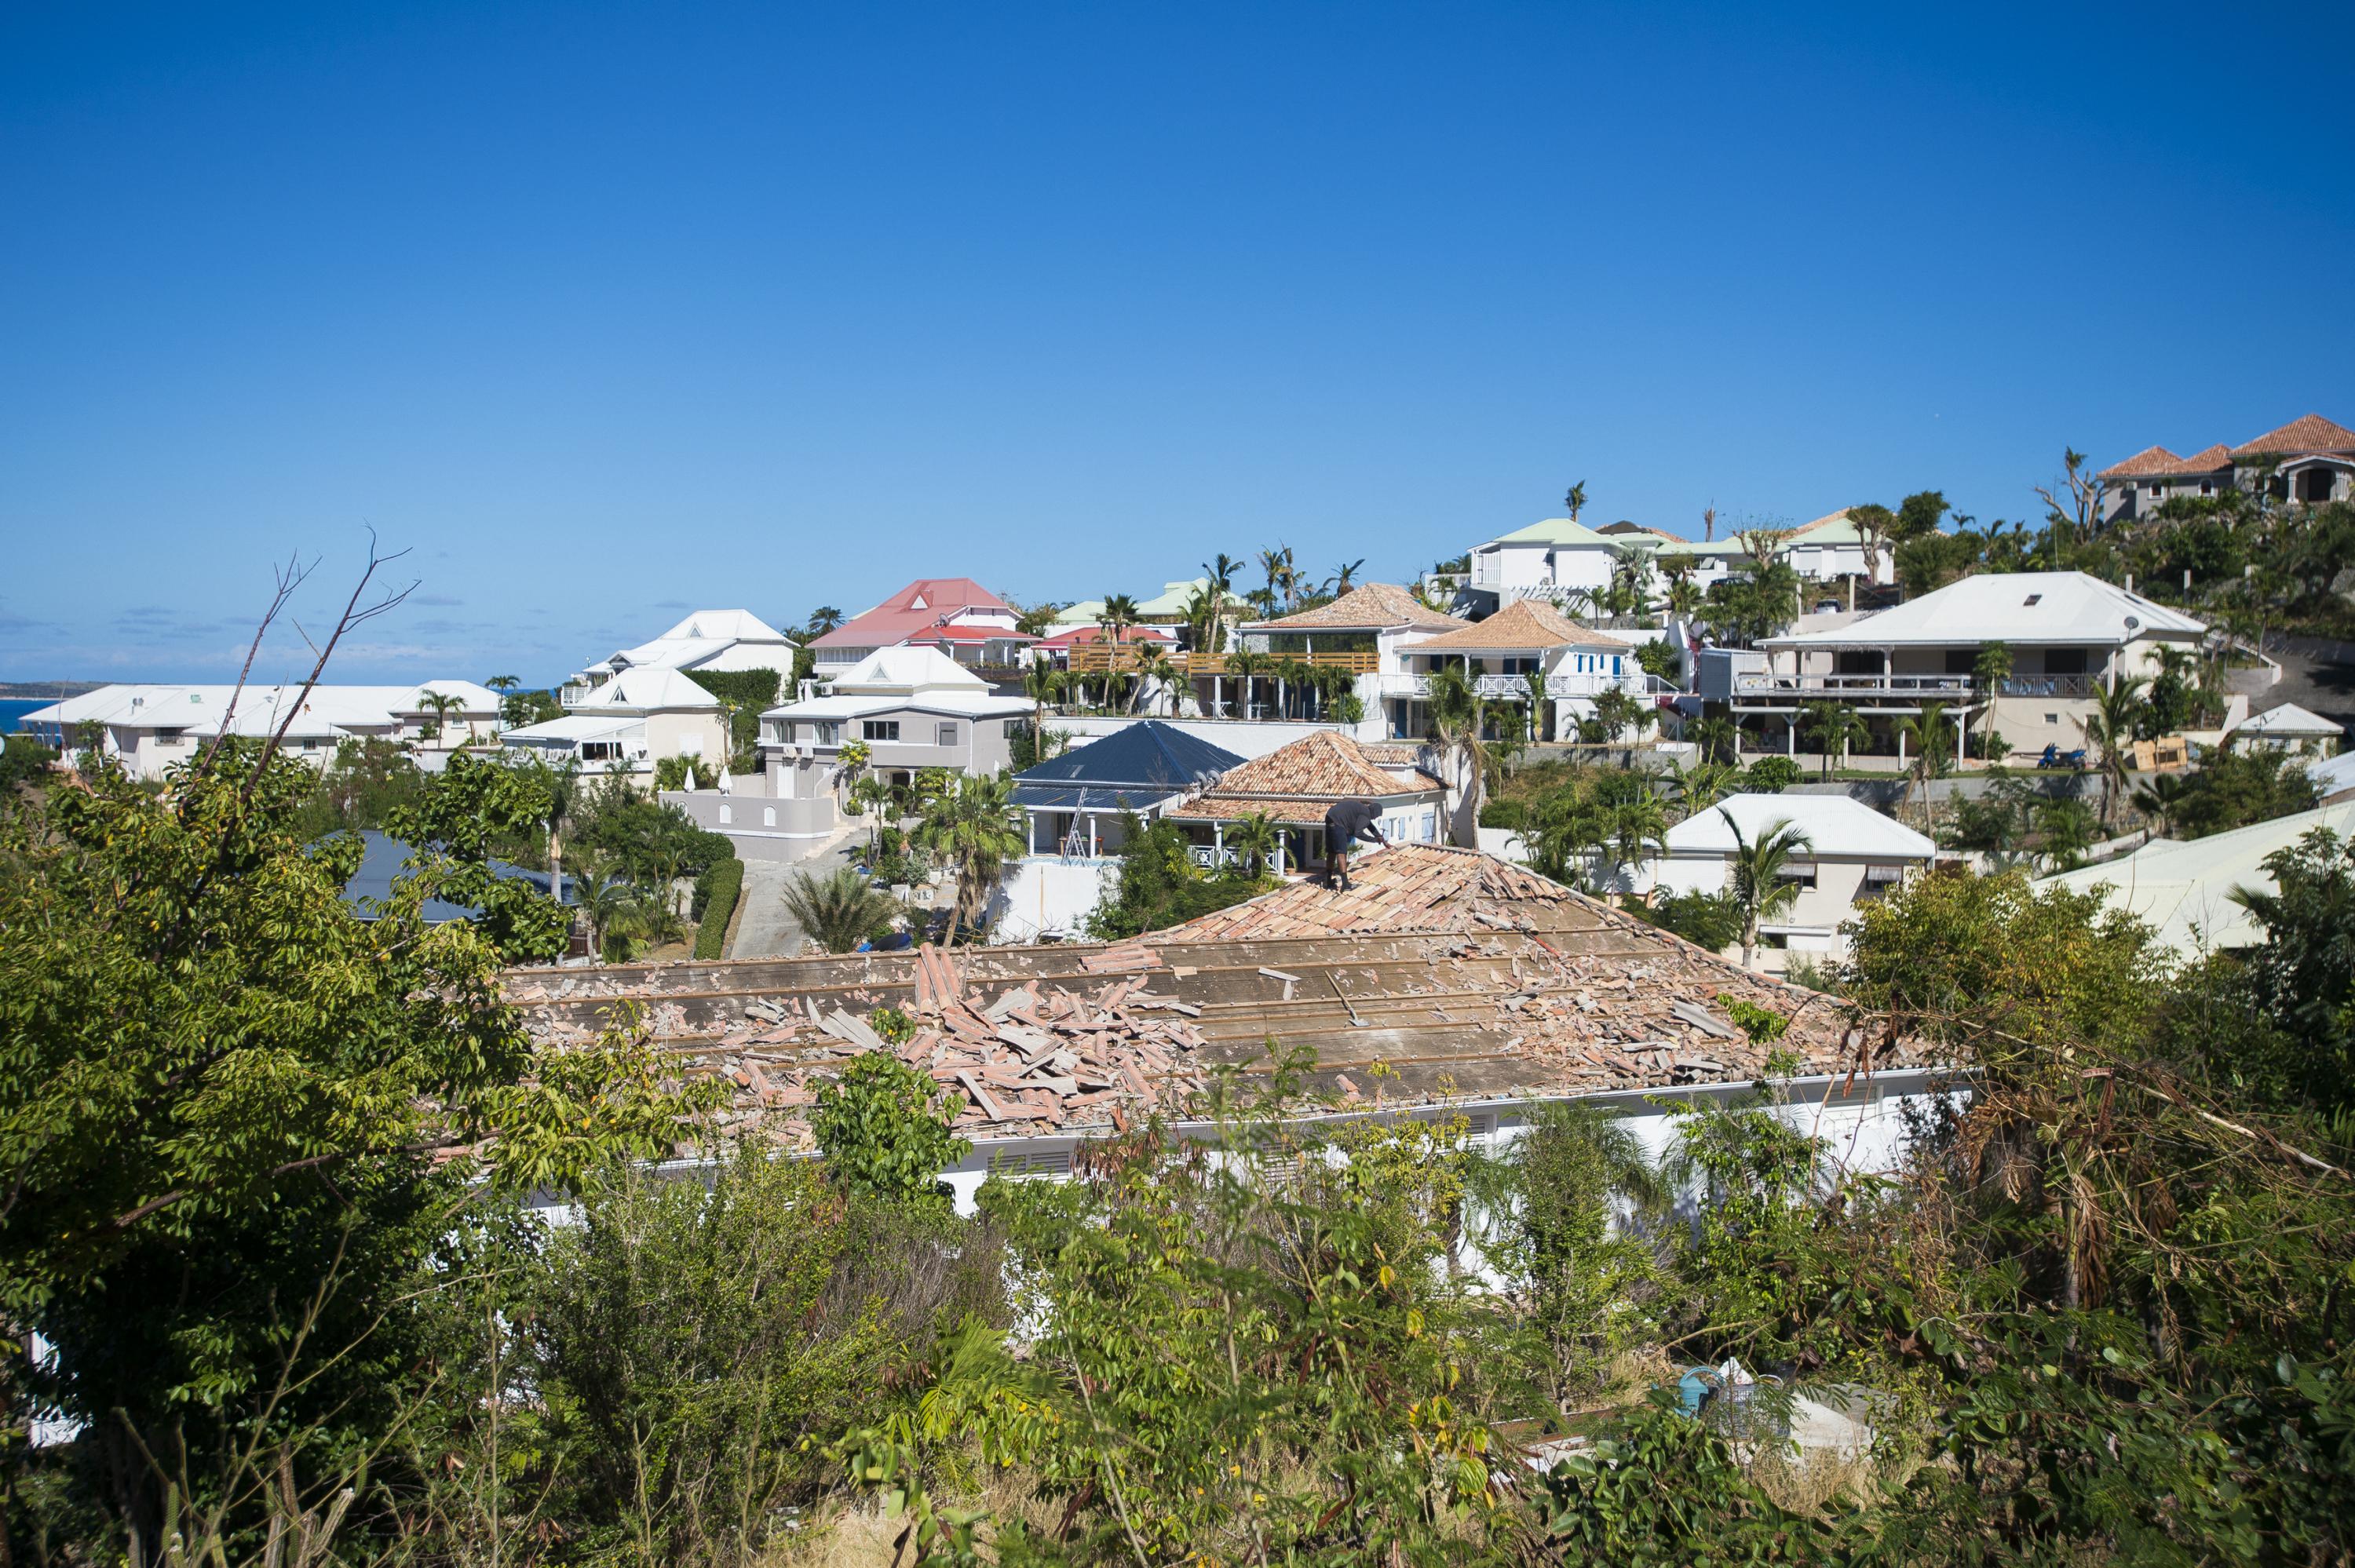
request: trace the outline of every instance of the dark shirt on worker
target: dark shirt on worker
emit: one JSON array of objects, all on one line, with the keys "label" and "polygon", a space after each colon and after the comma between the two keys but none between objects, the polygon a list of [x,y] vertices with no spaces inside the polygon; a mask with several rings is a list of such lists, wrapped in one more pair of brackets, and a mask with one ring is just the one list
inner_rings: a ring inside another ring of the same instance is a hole
[{"label": "dark shirt on worker", "polygon": [[1381,814],[1379,805],[1364,800],[1344,800],[1332,806],[1326,815],[1325,825],[1328,847],[1346,851],[1353,841],[1379,837],[1373,827]]}]

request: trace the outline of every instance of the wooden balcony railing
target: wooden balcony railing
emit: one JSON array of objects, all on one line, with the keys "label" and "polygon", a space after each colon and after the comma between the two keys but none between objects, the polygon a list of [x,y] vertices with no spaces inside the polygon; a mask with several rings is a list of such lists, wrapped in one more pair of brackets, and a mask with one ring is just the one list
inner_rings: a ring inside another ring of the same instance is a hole
[{"label": "wooden balcony railing", "polygon": [[[1314,668],[1339,670],[1357,674],[1374,673],[1379,667],[1380,653],[1373,649],[1336,651],[1319,650],[1305,653],[1254,655],[1268,661],[1270,667],[1259,671],[1257,679],[1273,679],[1273,669],[1285,662],[1303,662]],[[1198,677],[1223,676],[1231,679],[1238,674],[1230,662],[1231,654],[1190,652],[1184,656],[1187,673]]]}]

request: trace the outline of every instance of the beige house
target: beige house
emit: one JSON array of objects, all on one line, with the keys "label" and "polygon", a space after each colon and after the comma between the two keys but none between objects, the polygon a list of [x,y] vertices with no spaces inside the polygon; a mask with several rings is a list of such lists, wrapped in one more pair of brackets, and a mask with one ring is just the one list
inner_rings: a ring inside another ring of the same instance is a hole
[{"label": "beige house", "polygon": [[[1881,741],[1935,703],[1956,729],[1958,757],[1968,736],[1992,727],[2014,753],[2040,753],[2048,743],[2068,750],[2083,744],[2083,722],[2094,709],[2096,694],[2122,679],[2153,677],[2161,648],[2199,649],[2208,631],[2203,623],[2083,572],[1980,574],[1839,628],[1764,640],[1764,668],[1735,673],[1730,694],[1732,715],[1764,744],[1797,750],[1796,724],[1808,705],[1826,701],[1850,705]],[[2011,673],[1988,685],[1977,676],[1982,652],[1993,645],[2009,651]]]},{"label": "beige house", "polygon": [[1199,863],[1212,866],[1234,858],[1226,842],[1226,829],[1244,818],[1265,814],[1280,830],[1276,871],[1322,864],[1327,860],[1323,821],[1330,808],[1343,800],[1369,800],[1381,809],[1377,829],[1391,842],[1435,844],[1446,839],[1445,790],[1424,747],[1391,743],[1365,743],[1329,730],[1318,732],[1225,772],[1212,785],[1162,810],[1162,816],[1186,829]]},{"label": "beige house", "polygon": [[1781,973],[1794,956],[1822,962],[1848,956],[1849,940],[1842,927],[1860,906],[1878,899],[1931,864],[1936,853],[1934,841],[1846,795],[1746,794],[1732,796],[1668,830],[1662,854],[1636,880],[1639,889],[1665,894],[1721,891],[1728,886],[1738,840],[1756,844],[1785,823],[1804,835],[1807,844],[1786,862],[1783,875],[1797,890],[1792,905],[1761,925],[1757,966],[1767,972]]},{"label": "beige house", "polygon": [[616,771],[650,778],[660,760],[682,756],[716,769],[724,766],[729,747],[723,711],[718,699],[677,669],[652,665],[623,670],[587,694],[561,718],[506,732],[502,741],[509,749],[534,754],[554,766],[576,765],[589,771]]}]

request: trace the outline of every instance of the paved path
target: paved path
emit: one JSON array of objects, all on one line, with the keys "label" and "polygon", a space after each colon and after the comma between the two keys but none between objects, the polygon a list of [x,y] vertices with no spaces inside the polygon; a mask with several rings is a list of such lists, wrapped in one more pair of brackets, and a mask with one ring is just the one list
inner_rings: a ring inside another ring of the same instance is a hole
[{"label": "paved path", "polygon": [[783,903],[782,894],[791,875],[803,871],[821,877],[849,863],[853,847],[864,840],[864,832],[847,832],[815,855],[796,863],[746,862],[742,891],[743,909],[728,957],[734,958],[791,956],[800,952],[804,937]]}]

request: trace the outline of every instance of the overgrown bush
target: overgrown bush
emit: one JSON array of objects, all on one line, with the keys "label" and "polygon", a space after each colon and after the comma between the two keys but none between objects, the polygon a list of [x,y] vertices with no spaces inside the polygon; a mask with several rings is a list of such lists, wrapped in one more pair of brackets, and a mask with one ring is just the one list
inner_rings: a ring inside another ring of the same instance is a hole
[{"label": "overgrown bush", "polygon": [[699,959],[716,959],[721,957],[727,930],[741,895],[744,874],[743,862],[734,856],[713,863],[696,882],[691,915],[698,923],[694,956]]}]

